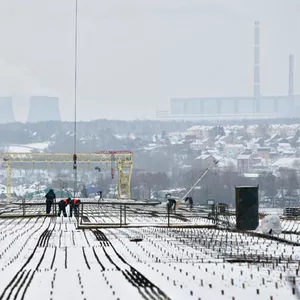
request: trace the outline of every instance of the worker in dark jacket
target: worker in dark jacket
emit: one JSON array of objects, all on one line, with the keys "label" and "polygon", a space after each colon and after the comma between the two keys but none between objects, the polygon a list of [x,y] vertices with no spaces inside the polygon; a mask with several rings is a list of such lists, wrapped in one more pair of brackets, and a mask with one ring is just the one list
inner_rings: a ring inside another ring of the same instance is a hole
[{"label": "worker in dark jacket", "polygon": [[176,200],[173,198],[168,198],[168,200],[167,207],[169,211],[173,210],[175,213],[176,208],[176,204],[177,204]]},{"label": "worker in dark jacket", "polygon": [[193,207],[193,198],[191,197],[186,197],[185,200],[186,203],[187,201],[191,210]]},{"label": "worker in dark jacket", "polygon": [[71,199],[69,197],[68,199],[64,199],[59,201],[58,204],[59,210],[58,215],[60,218],[61,212],[63,212],[63,216],[66,217],[67,217],[66,208],[69,203],[70,203]]},{"label": "worker in dark jacket", "polygon": [[45,194],[46,202],[46,214],[49,214],[51,212],[51,208],[53,203],[56,198],[56,196],[53,190],[54,189],[50,189],[46,195]]},{"label": "worker in dark jacket", "polygon": [[73,209],[74,211],[74,215],[75,217],[79,217],[79,206],[81,202],[79,199],[72,199],[70,202],[70,217],[72,217]]}]

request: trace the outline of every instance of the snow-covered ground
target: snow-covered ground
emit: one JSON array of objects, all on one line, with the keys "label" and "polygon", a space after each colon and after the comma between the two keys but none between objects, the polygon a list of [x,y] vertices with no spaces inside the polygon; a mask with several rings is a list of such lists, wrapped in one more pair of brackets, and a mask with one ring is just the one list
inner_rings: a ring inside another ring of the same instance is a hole
[{"label": "snow-covered ground", "polygon": [[6,152],[10,152],[29,153],[35,151],[41,152],[43,151],[49,147],[50,142],[46,141],[47,142],[33,143],[27,144],[23,144],[17,145],[19,144],[11,145],[7,146],[5,150]]},{"label": "snow-covered ground", "polygon": [[[290,241],[299,242],[300,228],[298,221],[283,220],[282,224],[284,232],[280,236],[283,240],[277,240],[223,228],[156,228],[151,226],[138,228],[77,229],[75,218],[50,217],[38,217],[20,218],[0,218],[0,299],[74,299],[181,299],[252,299],[298,299],[298,274],[300,255],[300,247],[287,243]],[[120,217],[113,211],[100,208],[95,204],[84,210],[89,223],[109,221],[114,222]],[[142,210],[136,209],[128,210],[127,223],[151,222],[164,216],[159,215],[142,214]],[[180,208],[177,213],[189,218],[194,224],[211,225],[210,220],[201,217],[198,213]],[[43,212],[44,206],[30,208],[31,213]],[[182,217],[175,222],[187,223]]]}]

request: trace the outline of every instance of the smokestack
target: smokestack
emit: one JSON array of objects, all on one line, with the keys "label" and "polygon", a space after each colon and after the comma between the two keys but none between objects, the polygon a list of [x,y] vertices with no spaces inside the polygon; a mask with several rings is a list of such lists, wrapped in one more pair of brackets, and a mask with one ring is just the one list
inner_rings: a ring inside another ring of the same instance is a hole
[{"label": "smokestack", "polygon": [[56,121],[60,121],[61,119],[59,107],[59,98],[57,97],[39,96],[32,96],[30,99],[30,104],[27,122],[31,122]]},{"label": "smokestack", "polygon": [[293,96],[294,92],[294,57],[293,55],[289,55],[289,89],[288,94],[289,96]]},{"label": "smokestack", "polygon": [[255,110],[256,112],[260,112],[260,62],[260,23],[257,21],[255,21],[254,43],[254,80],[253,91],[253,95],[255,99]]},{"label": "smokestack", "polygon": [[14,114],[13,110],[12,99],[11,97],[0,97],[0,123],[10,123],[15,122]]},{"label": "smokestack", "polygon": [[288,92],[289,98],[289,115],[296,117],[296,112],[294,106],[294,98],[293,93],[294,95],[294,57],[293,55],[289,55],[289,88]]}]

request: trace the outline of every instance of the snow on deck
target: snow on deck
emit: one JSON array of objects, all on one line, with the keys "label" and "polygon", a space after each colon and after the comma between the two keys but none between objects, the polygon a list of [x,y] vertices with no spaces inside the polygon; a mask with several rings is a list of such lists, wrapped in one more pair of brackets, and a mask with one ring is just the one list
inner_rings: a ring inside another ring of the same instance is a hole
[{"label": "snow on deck", "polygon": [[[41,217],[24,218],[0,219],[0,239],[1,243],[0,254],[0,299],[27,299],[31,300],[50,299],[139,299],[263,299],[297,299],[298,282],[298,271],[300,256],[300,248],[281,242],[230,230],[207,228],[130,228],[90,229],[80,230],[76,228],[76,219],[59,217],[55,218]],[[284,231],[282,238],[299,241],[300,225],[297,221],[284,220],[283,225]],[[142,222],[144,218],[134,211],[130,218],[135,222]],[[96,209],[90,208],[87,217],[92,220]],[[199,223],[200,217],[196,217]]]}]

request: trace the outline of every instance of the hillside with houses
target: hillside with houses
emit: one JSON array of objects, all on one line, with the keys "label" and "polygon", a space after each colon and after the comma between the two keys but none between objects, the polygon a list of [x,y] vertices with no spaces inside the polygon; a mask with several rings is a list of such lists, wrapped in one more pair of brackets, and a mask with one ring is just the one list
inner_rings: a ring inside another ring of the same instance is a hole
[{"label": "hillside with houses", "polygon": [[213,159],[221,160],[222,167],[234,169],[241,173],[255,173],[259,174],[263,171],[270,171],[275,172],[282,168],[297,169],[300,165],[299,155],[300,137],[300,124],[292,125],[268,125],[233,126],[227,127],[213,126],[194,126],[188,129],[184,138],[190,143],[190,148],[194,151],[202,153],[196,159],[201,164],[207,164]]},{"label": "hillside with houses", "polygon": [[[132,196],[139,199],[162,198],[165,192],[171,190],[174,195],[181,196],[215,160],[220,161],[193,193],[196,202],[205,203],[210,198],[234,205],[234,187],[240,185],[259,185],[262,205],[271,206],[298,205],[300,194],[299,184],[300,150],[300,124],[273,124],[265,125],[261,124],[237,125],[223,124],[201,125],[186,123],[159,123],[150,121],[131,123],[130,127],[123,126],[122,131],[115,120],[114,127],[110,128],[101,125],[93,126],[88,122],[78,125],[78,152],[94,152],[100,150],[128,150],[133,152],[134,162],[131,185]],[[62,122],[54,125],[43,123],[19,125],[15,128],[0,127],[1,152],[46,152],[51,153],[72,152],[73,140],[74,135],[71,126]],[[24,190],[34,182],[38,182],[40,186],[72,186],[72,180],[68,174],[69,170],[27,170],[26,174],[31,176],[24,176],[24,172],[16,169],[12,171],[14,185],[25,185],[14,190]],[[101,186],[104,193],[109,193],[114,190],[115,181],[111,179],[109,172],[102,169],[100,173],[79,171],[80,186]],[[2,164],[0,171],[0,184],[6,185],[6,171]],[[17,136],[22,136],[21,141]]]}]

